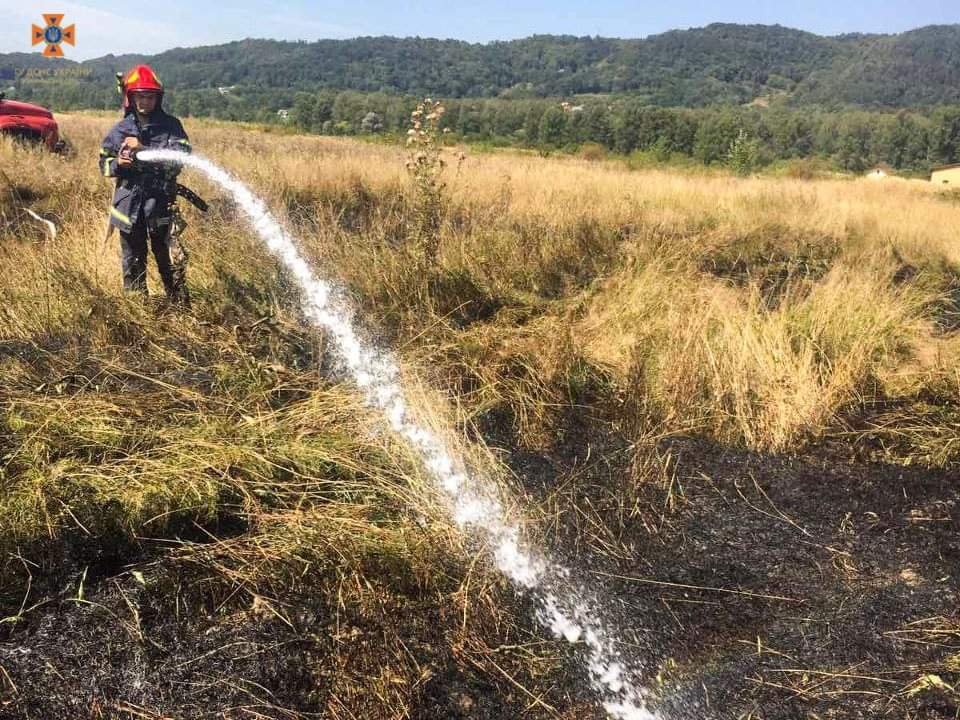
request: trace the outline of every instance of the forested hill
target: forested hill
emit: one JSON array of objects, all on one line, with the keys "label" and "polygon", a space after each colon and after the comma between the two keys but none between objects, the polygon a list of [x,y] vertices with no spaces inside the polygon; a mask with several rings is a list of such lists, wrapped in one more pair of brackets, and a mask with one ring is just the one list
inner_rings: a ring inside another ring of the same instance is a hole
[{"label": "forested hill", "polygon": [[23,90],[23,94],[43,98],[55,83],[72,105],[113,106],[112,74],[141,59],[154,65],[170,88],[198,89],[236,86],[243,90],[356,90],[450,97],[549,97],[626,92],[651,105],[692,107],[713,104],[737,104],[772,96],[786,96],[795,104],[901,107],[960,102],[960,25],[931,26],[896,35],[854,35],[826,37],[778,26],[714,24],[704,28],[672,31],[642,39],[614,39],[561,36],[535,36],[521,40],[476,44],[453,40],[377,37],[309,42],[246,40],[215,46],[171,50],[152,57],[110,56],[81,63],[40,58],[35,54],[0,54],[0,86]]}]

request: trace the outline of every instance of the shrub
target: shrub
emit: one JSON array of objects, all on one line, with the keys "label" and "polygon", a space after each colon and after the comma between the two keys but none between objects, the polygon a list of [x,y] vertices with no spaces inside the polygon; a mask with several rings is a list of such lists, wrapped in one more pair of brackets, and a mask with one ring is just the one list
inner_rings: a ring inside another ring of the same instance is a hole
[{"label": "shrub", "polygon": [[728,164],[735,173],[742,176],[749,175],[759,164],[759,155],[760,151],[759,142],[747,134],[745,130],[741,129],[736,137],[731,143],[727,155]]},{"label": "shrub", "polygon": [[606,149],[600,144],[592,142],[582,144],[579,150],[578,155],[581,159],[589,161],[599,161],[605,159],[607,155]]}]

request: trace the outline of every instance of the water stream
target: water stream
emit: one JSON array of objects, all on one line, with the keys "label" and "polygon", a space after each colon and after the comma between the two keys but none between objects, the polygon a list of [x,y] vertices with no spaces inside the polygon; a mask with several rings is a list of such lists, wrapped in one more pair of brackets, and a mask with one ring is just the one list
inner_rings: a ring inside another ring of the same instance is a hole
[{"label": "water stream", "polygon": [[398,367],[389,353],[362,341],[350,320],[354,316],[345,294],[334,283],[316,276],[298,250],[294,239],[270,213],[264,202],[239,181],[208,159],[171,150],[144,150],[136,156],[142,162],[177,162],[198,170],[228,193],[242,210],[260,239],[285,267],[301,290],[304,315],[330,335],[344,370],[364,394],[367,404],[380,410],[393,430],[414,448],[449,502],[455,524],[465,531],[481,533],[490,544],[497,568],[536,603],[538,619],[558,637],[576,645],[586,677],[600,696],[608,716],[621,720],[659,720],[659,716],[650,708],[638,678],[641,659],[624,654],[615,628],[606,620],[600,593],[589,591],[574,580],[573,573],[524,540],[519,522],[507,516],[495,483],[469,472],[462,459],[451,452],[444,441],[417,417],[405,398]]}]

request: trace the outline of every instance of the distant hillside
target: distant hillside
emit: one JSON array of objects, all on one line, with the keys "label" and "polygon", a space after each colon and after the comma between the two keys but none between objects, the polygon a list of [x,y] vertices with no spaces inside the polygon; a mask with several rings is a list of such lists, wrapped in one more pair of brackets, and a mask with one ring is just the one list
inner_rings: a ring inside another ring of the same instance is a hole
[{"label": "distant hillside", "polygon": [[46,89],[55,84],[60,95],[52,100],[70,105],[112,105],[112,74],[143,58],[153,64],[170,87],[188,90],[234,86],[248,92],[331,89],[458,97],[536,97],[587,94],[628,93],[651,105],[692,107],[713,104],[739,104],[770,96],[784,96],[798,104],[898,107],[960,101],[960,25],[932,26],[896,35],[849,35],[831,38],[777,26],[714,24],[704,28],[672,31],[642,39],[614,39],[544,35],[515,41],[475,44],[453,40],[379,37],[305,42],[246,40],[215,46],[171,50],[152,57],[110,56],[85,62],[51,61],[34,54],[0,54],[0,86],[14,84],[25,93],[47,98]]},{"label": "distant hillside", "polygon": [[931,26],[896,35],[863,37],[852,43],[852,52],[835,59],[830,67],[816,70],[800,85],[797,99],[805,102],[828,103],[841,102],[849,105],[899,107],[960,102],[960,25],[944,26]]}]

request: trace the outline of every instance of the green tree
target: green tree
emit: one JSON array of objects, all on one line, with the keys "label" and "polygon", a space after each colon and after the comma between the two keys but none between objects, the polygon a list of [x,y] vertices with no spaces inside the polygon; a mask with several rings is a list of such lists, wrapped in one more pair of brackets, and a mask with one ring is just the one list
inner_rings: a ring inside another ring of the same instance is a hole
[{"label": "green tree", "polygon": [[542,115],[539,125],[538,134],[539,142],[544,145],[551,146],[557,146],[563,143],[566,124],[567,120],[564,111],[557,107],[551,105]]},{"label": "green tree", "polygon": [[737,121],[730,112],[724,111],[706,115],[699,124],[694,140],[693,155],[705,165],[709,165],[715,162],[725,159],[732,143],[738,135]]},{"label": "green tree", "polygon": [[935,164],[945,164],[957,162],[960,157],[960,107],[952,106],[937,109],[933,114],[931,121],[929,152],[929,158]]},{"label": "green tree", "polygon": [[862,172],[874,161],[871,155],[871,127],[869,119],[856,115],[851,115],[843,118],[839,126],[839,134],[837,141],[836,161],[841,167],[851,172]]},{"label": "green tree", "polygon": [[371,111],[366,113],[362,119],[360,125],[361,132],[371,134],[379,133],[383,128],[383,122],[381,116],[375,112]]}]

